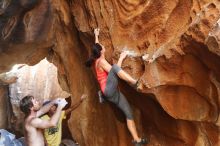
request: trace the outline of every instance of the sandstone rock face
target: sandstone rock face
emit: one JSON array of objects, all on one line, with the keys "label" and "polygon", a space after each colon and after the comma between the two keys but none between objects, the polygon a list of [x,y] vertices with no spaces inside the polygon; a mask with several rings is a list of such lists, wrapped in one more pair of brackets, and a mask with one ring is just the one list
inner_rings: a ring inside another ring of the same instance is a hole
[{"label": "sandstone rock face", "polygon": [[8,117],[7,113],[8,114],[7,110],[8,106],[7,108],[8,103],[6,102],[8,102],[7,97],[8,99],[8,90],[7,86],[1,86],[0,89],[0,101],[1,99],[0,106],[0,116],[1,114],[0,123],[0,129],[4,129],[7,128],[8,124]]},{"label": "sandstone rock face", "polygon": [[11,75],[7,73],[2,73],[4,74],[0,74],[0,85],[6,85],[11,84],[15,82],[16,82],[17,78],[16,76]]},{"label": "sandstone rock face", "polygon": [[23,114],[20,110],[19,106],[19,102],[24,96],[31,95],[35,97],[35,98],[39,100],[40,104],[43,104],[44,101],[56,98],[65,98],[71,95],[67,92],[62,90],[58,82],[57,73],[57,69],[54,65],[54,64],[50,63],[45,59],[33,66],[23,65],[16,65],[10,73],[17,77],[17,81],[14,83],[9,85],[9,92],[10,100],[12,104],[14,115],[17,120],[14,127],[16,131],[22,130],[21,128],[21,124],[23,121]]},{"label": "sandstone rock face", "polygon": [[17,70],[13,71],[12,69],[12,74],[17,77],[17,81],[14,83],[9,85],[10,91],[10,97],[13,99],[20,99],[27,95],[31,95],[41,100],[45,100],[57,98],[59,97],[64,98],[65,98],[71,95],[64,91],[63,91],[58,82],[57,75],[57,70],[56,66],[45,59],[33,66],[21,65],[19,66]]},{"label": "sandstone rock face", "polygon": [[0,70],[5,72],[9,70],[15,64],[20,64],[25,63],[31,65],[38,63],[41,60],[48,54],[49,50],[52,46],[50,35],[49,33],[51,26],[52,21],[50,5],[48,0],[41,1],[35,0],[1,0],[0,15],[1,19],[0,26],[0,33],[1,31],[0,44],[1,48],[0,49],[1,53],[0,57],[1,59],[1,63]]},{"label": "sandstone rock face", "polygon": [[209,33],[209,35],[206,41],[206,43],[210,51],[219,56],[220,55],[219,50],[219,43],[220,37],[219,39],[220,35],[220,20],[218,20],[214,27]]},{"label": "sandstone rock face", "polygon": [[13,124],[12,117],[13,117],[13,113],[11,104],[9,94],[9,84],[16,82],[17,78],[17,77],[11,74],[7,73],[2,73],[4,74],[0,74],[0,102],[0,116],[1,114],[0,123],[0,129],[11,129]]},{"label": "sandstone rock face", "polygon": [[[128,133],[123,115],[116,107],[108,104],[100,105],[96,97],[97,83],[92,72],[84,67],[84,63],[89,54],[94,41],[93,34],[93,28],[101,27],[100,42],[107,48],[106,55],[109,62],[113,63],[117,61],[119,53],[126,49],[135,53],[134,57],[128,57],[123,63],[123,68],[136,79],[140,78],[139,90],[137,92],[122,81],[120,87],[130,102],[135,114],[135,120],[138,125],[138,130],[142,135],[146,135],[151,141],[149,145],[176,146],[188,145],[193,146],[216,146],[220,145],[219,137],[220,133],[219,127],[220,123],[219,113],[220,101],[220,73],[219,38],[220,0],[193,0],[189,1],[183,0],[107,0],[103,1],[99,0],[69,1],[53,0],[30,1],[24,0],[2,0],[0,14],[0,30],[2,34],[0,41],[0,71],[3,72],[7,70],[15,63],[35,64],[45,57],[52,61],[58,68],[62,87],[69,91],[76,98],[73,102],[77,100],[83,92],[89,94],[89,99],[72,114],[69,124],[72,133],[82,146],[131,146],[131,138]],[[142,56],[149,53],[149,58],[142,60]]]}]

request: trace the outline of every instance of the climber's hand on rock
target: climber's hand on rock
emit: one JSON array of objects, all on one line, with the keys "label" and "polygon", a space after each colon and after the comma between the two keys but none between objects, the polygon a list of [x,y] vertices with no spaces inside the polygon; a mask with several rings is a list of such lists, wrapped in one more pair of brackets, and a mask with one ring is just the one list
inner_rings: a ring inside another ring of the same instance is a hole
[{"label": "climber's hand on rock", "polygon": [[147,62],[151,63],[155,60],[152,59],[148,59],[150,60]]},{"label": "climber's hand on rock", "polygon": [[148,62],[151,63],[156,59],[156,56],[154,54],[152,57]]},{"label": "climber's hand on rock", "polygon": [[98,37],[100,29],[99,28],[95,28],[97,29],[94,29],[94,33],[96,37],[97,35]]},{"label": "climber's hand on rock", "polygon": [[142,59],[145,61],[149,61],[149,54],[146,54],[142,56]]},{"label": "climber's hand on rock", "polygon": [[123,59],[121,60],[125,59],[128,54],[128,51],[123,51],[120,55],[120,59]]}]

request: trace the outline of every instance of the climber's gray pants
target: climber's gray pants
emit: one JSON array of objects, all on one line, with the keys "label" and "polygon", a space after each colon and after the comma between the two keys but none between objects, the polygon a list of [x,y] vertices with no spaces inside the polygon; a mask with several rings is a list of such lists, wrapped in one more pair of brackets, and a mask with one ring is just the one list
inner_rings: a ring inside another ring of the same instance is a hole
[{"label": "climber's gray pants", "polygon": [[133,116],[132,111],[128,102],[124,95],[119,91],[118,86],[118,76],[117,74],[121,69],[118,65],[114,64],[108,74],[107,80],[106,87],[104,91],[105,99],[116,104],[124,113],[125,114],[127,119],[132,120],[133,120]]}]

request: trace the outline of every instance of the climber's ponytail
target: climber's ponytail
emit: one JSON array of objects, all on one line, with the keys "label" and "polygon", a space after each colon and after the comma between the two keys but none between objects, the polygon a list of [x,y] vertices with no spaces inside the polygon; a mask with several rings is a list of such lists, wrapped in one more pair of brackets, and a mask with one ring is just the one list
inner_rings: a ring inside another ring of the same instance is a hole
[{"label": "climber's ponytail", "polygon": [[99,58],[101,55],[102,46],[98,43],[94,44],[96,45],[93,45],[92,49],[92,53],[90,57],[86,62],[85,64],[87,67],[91,67],[95,60]]},{"label": "climber's ponytail", "polygon": [[95,60],[94,58],[90,57],[86,62],[86,64],[85,62],[86,67],[91,67]]}]

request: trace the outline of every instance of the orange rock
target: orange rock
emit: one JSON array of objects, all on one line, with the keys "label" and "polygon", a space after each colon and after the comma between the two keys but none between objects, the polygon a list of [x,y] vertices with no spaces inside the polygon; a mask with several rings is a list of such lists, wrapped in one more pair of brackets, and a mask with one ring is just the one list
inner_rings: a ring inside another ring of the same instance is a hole
[{"label": "orange rock", "polygon": [[[178,146],[188,145],[193,146],[208,145],[219,146],[219,126],[220,87],[219,28],[218,22],[220,17],[220,0],[187,1],[183,0],[176,1],[170,0],[145,1],[139,0],[95,0],[77,1],[43,0],[37,3],[18,1],[23,7],[11,2],[0,9],[0,15],[5,17],[0,17],[0,30],[2,35],[0,39],[0,72],[6,72],[14,63],[24,63],[34,65],[46,57],[58,67],[61,86],[73,95],[72,103],[78,101],[81,94],[86,93],[90,96],[72,115],[69,121],[69,126],[72,134],[82,146],[131,146],[131,139],[122,113],[114,106],[98,104],[97,92],[98,87],[95,77],[91,70],[85,68],[84,64],[91,50],[91,46],[94,42],[93,29],[97,27],[101,28],[100,41],[106,48],[106,58],[111,64],[117,61],[119,53],[126,49],[136,55],[127,57],[122,66],[124,70],[138,80],[140,77],[139,92],[133,89],[123,82],[120,87],[135,111],[135,120],[138,124],[138,131],[152,140],[149,145]],[[147,61],[142,59],[144,54],[149,54]],[[10,13],[5,14],[8,9]]]}]

